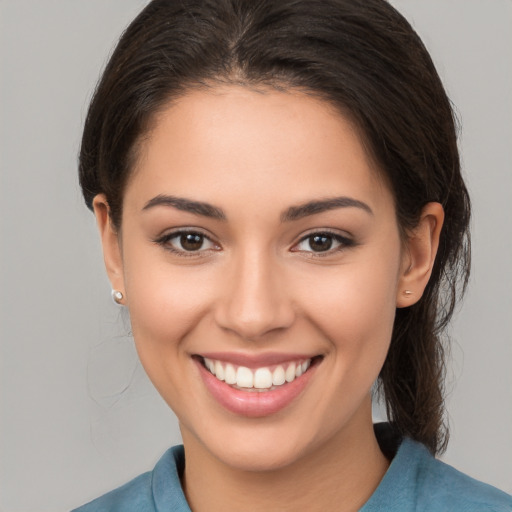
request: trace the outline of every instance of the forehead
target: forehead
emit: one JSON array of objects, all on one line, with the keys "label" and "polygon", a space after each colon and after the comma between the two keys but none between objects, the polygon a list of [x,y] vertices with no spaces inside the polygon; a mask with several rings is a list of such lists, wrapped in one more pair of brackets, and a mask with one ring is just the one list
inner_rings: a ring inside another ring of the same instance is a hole
[{"label": "forehead", "polygon": [[327,102],[298,91],[279,91],[269,88],[256,90],[238,86],[223,86],[212,89],[190,91],[161,111],[155,118],[152,129],[141,145],[138,161],[126,192],[126,199],[137,203],[138,208],[152,196],[164,193],[187,196],[199,200],[225,199],[234,202],[234,196],[240,197],[243,204],[248,198],[274,197],[275,203],[285,205],[308,200],[312,197],[329,197],[334,194],[353,195],[365,195],[367,199],[378,200],[382,193],[390,195],[377,170],[368,156],[355,126]]}]

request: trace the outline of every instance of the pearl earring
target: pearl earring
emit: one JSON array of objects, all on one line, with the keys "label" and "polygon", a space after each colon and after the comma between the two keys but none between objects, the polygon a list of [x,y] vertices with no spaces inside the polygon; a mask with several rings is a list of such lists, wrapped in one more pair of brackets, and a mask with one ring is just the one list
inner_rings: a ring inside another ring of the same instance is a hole
[{"label": "pearl earring", "polygon": [[406,297],[410,297],[413,293],[413,292],[409,290],[405,290],[403,293]]},{"label": "pearl earring", "polygon": [[122,304],[121,302],[124,296],[123,297],[123,293],[117,290],[112,289],[111,294],[113,300],[116,304],[120,305]]}]

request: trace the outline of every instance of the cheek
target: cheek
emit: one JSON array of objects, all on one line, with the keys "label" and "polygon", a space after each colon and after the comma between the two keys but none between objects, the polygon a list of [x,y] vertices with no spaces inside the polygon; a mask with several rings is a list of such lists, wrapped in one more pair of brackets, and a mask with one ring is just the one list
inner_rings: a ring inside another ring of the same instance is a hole
[{"label": "cheek", "polygon": [[399,263],[397,253],[391,252],[387,254],[376,254],[374,258],[368,258],[341,266],[335,270],[327,268],[318,270],[327,271],[321,276],[318,271],[311,279],[304,280],[301,293],[304,298],[304,310],[309,318],[331,343],[335,352],[339,364],[343,365],[345,371],[352,373],[360,371],[364,373],[368,371],[379,372],[387,353],[391,337],[396,308],[396,296]]},{"label": "cheek", "polygon": [[207,268],[171,265],[160,258],[155,258],[154,250],[131,252],[130,257],[125,260],[125,286],[133,333],[139,354],[144,365],[147,366],[150,358],[164,362],[160,357],[171,352],[178,352],[183,339],[194,327],[205,312],[211,300],[210,288],[211,275]]},{"label": "cheek", "polygon": [[190,393],[187,380],[191,363],[187,349],[187,335],[194,331],[197,325],[205,315],[211,302],[208,274],[195,268],[177,266],[159,262],[157,258],[132,253],[131,257],[125,261],[125,284],[127,301],[135,344],[141,363],[153,384],[170,407],[181,419],[186,418]]}]

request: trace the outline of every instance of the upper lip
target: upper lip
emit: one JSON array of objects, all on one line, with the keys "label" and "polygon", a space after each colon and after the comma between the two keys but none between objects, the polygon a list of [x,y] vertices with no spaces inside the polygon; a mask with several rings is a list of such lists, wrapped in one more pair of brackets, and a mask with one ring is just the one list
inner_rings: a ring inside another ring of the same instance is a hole
[{"label": "upper lip", "polygon": [[277,365],[291,362],[304,361],[319,356],[319,354],[278,353],[269,353],[247,354],[232,352],[209,352],[207,353],[196,354],[196,356],[220,361],[238,366],[244,366],[250,368],[256,368]]}]

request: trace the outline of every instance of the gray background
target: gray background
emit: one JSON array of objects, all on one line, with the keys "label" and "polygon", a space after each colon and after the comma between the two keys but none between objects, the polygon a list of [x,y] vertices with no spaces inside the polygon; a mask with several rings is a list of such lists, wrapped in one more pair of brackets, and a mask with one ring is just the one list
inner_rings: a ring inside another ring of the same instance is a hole
[{"label": "gray background", "polygon": [[[63,511],[78,505],[150,468],[168,446],[180,440],[175,418],[150,385],[136,359],[131,340],[127,336],[127,319],[111,304],[93,217],[82,204],[76,176],[76,155],[88,99],[102,66],[120,32],[146,2],[141,0],[0,0],[0,145],[0,407],[0,510],[4,512]],[[512,84],[511,53],[512,2],[508,0],[394,0],[394,4],[411,20],[430,50],[463,122],[461,149],[469,187],[473,198],[474,271],[467,299],[453,327],[453,360],[449,367],[448,407],[452,436],[445,460],[471,475],[512,492],[512,213],[511,204]]]}]

